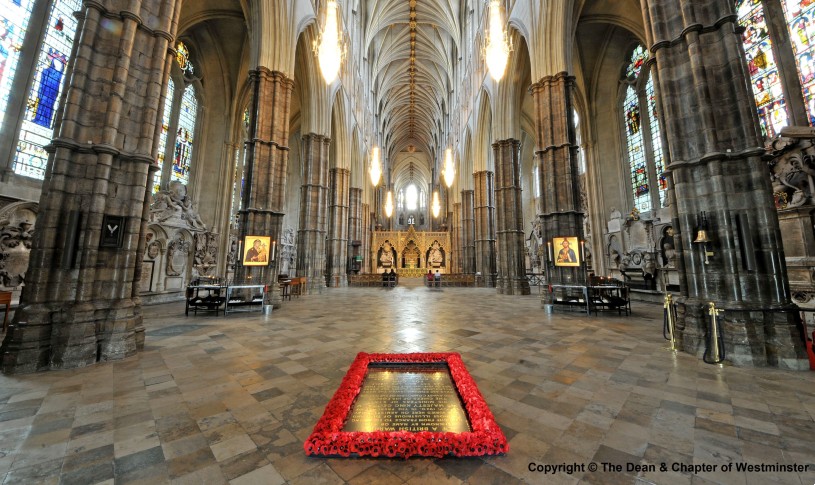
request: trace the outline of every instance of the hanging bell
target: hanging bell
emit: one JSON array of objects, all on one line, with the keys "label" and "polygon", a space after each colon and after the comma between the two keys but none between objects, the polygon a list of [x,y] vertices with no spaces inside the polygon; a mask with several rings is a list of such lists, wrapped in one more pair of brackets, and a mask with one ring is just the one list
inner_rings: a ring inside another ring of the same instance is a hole
[{"label": "hanging bell", "polygon": [[697,236],[696,239],[692,242],[697,243],[709,243],[710,241],[709,237],[708,237],[706,229],[701,229],[697,232]]}]

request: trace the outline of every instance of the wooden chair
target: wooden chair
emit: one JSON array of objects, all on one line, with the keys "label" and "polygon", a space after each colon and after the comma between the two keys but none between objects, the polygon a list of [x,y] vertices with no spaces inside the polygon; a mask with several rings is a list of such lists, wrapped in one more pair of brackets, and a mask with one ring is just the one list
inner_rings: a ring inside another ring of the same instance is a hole
[{"label": "wooden chair", "polygon": [[8,291],[0,291],[0,305],[5,305],[5,314],[3,324],[3,330],[5,333],[8,329],[8,322],[12,297],[12,292]]},{"label": "wooden chair", "polygon": [[304,289],[306,285],[307,278],[305,277],[292,278],[292,282],[291,295],[298,297],[304,294]]}]

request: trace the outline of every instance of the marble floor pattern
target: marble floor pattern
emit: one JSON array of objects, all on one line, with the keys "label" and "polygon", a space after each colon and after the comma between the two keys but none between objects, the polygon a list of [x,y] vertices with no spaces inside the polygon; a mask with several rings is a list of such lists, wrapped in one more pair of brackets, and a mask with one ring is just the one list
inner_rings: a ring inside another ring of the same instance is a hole
[{"label": "marble floor pattern", "polygon": [[[329,289],[321,296],[300,296],[269,316],[250,314],[184,316],[182,302],[146,308],[146,350],[130,359],[76,370],[20,376],[0,376],[0,478],[6,484],[182,483],[197,484],[511,484],[515,483],[704,484],[811,484],[815,482],[815,373],[710,366],[689,355],[665,352],[661,332],[661,307],[635,303],[631,317],[543,313],[538,296],[508,297],[489,289],[433,289],[410,284],[391,290],[376,288]],[[512,447],[506,456],[471,459],[327,459],[306,457],[301,447],[358,351],[375,352],[459,351]],[[804,473],[628,471],[625,464],[664,464],[720,465],[733,462],[810,464]],[[529,471],[530,463],[555,465],[593,462],[623,465],[621,472],[583,471],[550,475]]]}]

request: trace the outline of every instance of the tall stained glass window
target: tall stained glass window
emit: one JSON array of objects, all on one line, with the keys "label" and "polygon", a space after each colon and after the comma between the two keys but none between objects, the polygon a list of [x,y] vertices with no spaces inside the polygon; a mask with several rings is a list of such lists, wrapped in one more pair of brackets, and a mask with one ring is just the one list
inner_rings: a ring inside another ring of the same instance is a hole
[{"label": "tall stained glass window", "polygon": [[815,125],[815,0],[782,0],[792,45],[793,52],[795,56],[805,104],[810,125]]},{"label": "tall stained glass window", "polygon": [[743,42],[748,64],[749,73],[760,121],[762,132],[766,138],[772,138],[780,133],[781,128],[788,125],[788,116],[786,108],[786,102],[773,50],[773,44],[769,34],[763,6],[760,0],[739,0],[737,5],[739,22],[745,29],[743,36]]},{"label": "tall stained glass window", "polygon": [[195,127],[197,115],[197,101],[194,87],[191,85],[185,89],[181,102],[181,109],[179,115],[178,130],[177,130],[171,180],[176,181],[180,181],[186,185],[189,181],[189,174],[193,147]]},{"label": "tall stained glass window", "polygon": [[11,84],[18,65],[20,51],[28,25],[34,0],[0,0],[0,121],[4,120],[11,89]]},{"label": "tall stained glass window", "polygon": [[175,88],[175,82],[170,78],[168,86],[162,120],[162,126],[160,134],[157,161],[159,169],[154,176],[153,191],[154,194],[160,190],[161,179],[166,155],[165,156],[167,142],[171,120]]},{"label": "tall stained glass window", "polygon": [[[232,208],[232,212],[236,231],[237,230],[238,216],[238,212],[241,207],[244,187],[245,175],[245,145],[241,144],[235,151],[235,167],[233,187]],[[244,110],[241,120],[242,132],[242,140],[248,140],[249,136],[250,114],[248,105]]]},{"label": "tall stained glass window", "polygon": [[162,189],[161,185],[162,181],[178,181],[188,186],[192,164],[195,133],[197,123],[198,101],[195,81],[190,77],[196,72],[190,57],[190,49],[182,42],[177,42],[176,49],[174,73],[168,85],[160,135],[157,162],[159,169],[154,179],[152,189],[154,194]]},{"label": "tall stained glass window", "polygon": [[648,174],[645,155],[645,148],[642,133],[641,118],[638,94],[633,86],[627,86],[624,105],[625,126],[632,187],[633,187],[633,204],[641,212],[651,210],[650,187],[648,180]]},{"label": "tall stained glass window", "polygon": [[81,6],[81,0],[57,0],[52,5],[45,36],[37,62],[37,66],[27,104],[27,109],[20,133],[15,156],[14,171],[18,174],[39,179],[44,178],[48,155],[44,148],[53,138],[55,115],[65,79],[65,72],[71,52],[77,24],[73,15]]},{"label": "tall stained glass window", "polygon": [[653,141],[652,146],[653,159],[657,181],[659,198],[661,205],[665,205],[667,198],[667,180],[664,173],[665,169],[665,163],[663,155],[662,139],[654,87],[652,78],[649,75],[646,87],[646,95],[648,100],[648,104],[651,136]]},{"label": "tall stained glass window", "polygon": [[[665,166],[654,86],[649,71],[643,69],[649,54],[642,46],[636,46],[628,60],[624,74],[625,88],[622,109],[625,142],[629,168],[633,205],[639,212],[651,211],[656,203],[661,207],[666,201],[667,182],[664,175]],[[653,192],[653,187],[657,187],[657,193]]]}]

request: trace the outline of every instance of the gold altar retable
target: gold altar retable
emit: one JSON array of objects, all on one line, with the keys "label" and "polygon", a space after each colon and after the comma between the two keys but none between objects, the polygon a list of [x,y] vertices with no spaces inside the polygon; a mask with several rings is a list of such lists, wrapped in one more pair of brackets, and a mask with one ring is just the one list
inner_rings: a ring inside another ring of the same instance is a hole
[{"label": "gold altar retable", "polygon": [[420,277],[426,274],[429,270],[435,273],[437,269],[442,274],[450,273],[452,253],[450,241],[450,233],[443,232],[416,231],[412,224],[407,231],[377,231],[373,233],[373,243],[371,247],[371,259],[376,273],[388,272],[392,269],[402,277]]}]

